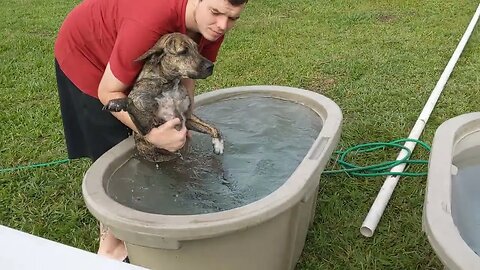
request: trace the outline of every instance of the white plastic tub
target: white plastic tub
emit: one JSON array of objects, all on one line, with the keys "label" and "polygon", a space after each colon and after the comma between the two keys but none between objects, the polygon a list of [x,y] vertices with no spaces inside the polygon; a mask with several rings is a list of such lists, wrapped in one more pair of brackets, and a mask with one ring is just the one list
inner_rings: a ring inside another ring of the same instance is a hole
[{"label": "white plastic tub", "polygon": [[471,170],[480,165],[480,113],[470,113],[453,118],[443,123],[437,130],[433,141],[428,173],[428,182],[423,214],[423,226],[431,245],[439,258],[447,269],[455,270],[480,269],[480,258],[477,254],[480,248],[480,174],[472,174]]},{"label": "white plastic tub", "polygon": [[342,117],[341,110],[333,101],[319,94],[301,89],[277,86],[251,86],[218,90],[195,97],[196,107],[213,103],[224,99],[254,95],[276,98],[299,103],[312,109],[322,121],[323,127],[307,154],[285,183],[272,193],[252,203],[236,208],[224,211],[205,214],[189,215],[164,215],[148,213],[129,208],[114,201],[105,191],[105,182],[113,172],[129,158],[134,150],[133,140],[127,139],[109,151],[94,163],[85,175],[83,183],[83,194],[87,207],[98,220],[110,227],[115,236],[125,241],[131,263],[153,269],[190,270],[211,270],[215,269],[242,270],[283,270],[294,269],[303,248],[308,228],[313,219],[320,176],[339,140]]}]

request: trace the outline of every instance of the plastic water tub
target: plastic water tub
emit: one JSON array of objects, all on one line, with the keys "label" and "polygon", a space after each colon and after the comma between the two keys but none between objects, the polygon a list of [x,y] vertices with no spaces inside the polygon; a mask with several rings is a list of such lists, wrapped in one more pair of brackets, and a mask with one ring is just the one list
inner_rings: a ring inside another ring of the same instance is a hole
[{"label": "plastic water tub", "polygon": [[331,100],[317,93],[295,88],[276,86],[251,86],[218,90],[197,96],[195,100],[196,108],[225,99],[253,95],[259,95],[291,101],[308,107],[317,113],[323,123],[323,127],[305,157],[284,184],[267,196],[244,206],[224,211],[205,214],[187,215],[164,215],[148,213],[129,208],[116,202],[106,193],[104,184],[112,173],[128,159],[134,151],[133,140],[129,138],[113,148],[96,161],[85,174],[83,182],[83,196],[89,211],[102,223],[110,227],[116,237],[125,241],[130,260],[134,264],[153,269],[192,270],[214,269],[245,270],[271,270],[294,269],[303,249],[308,229],[314,216],[320,176],[338,142],[340,135],[342,116],[340,108]]},{"label": "plastic water tub", "polygon": [[[462,269],[480,269],[480,258],[477,254],[480,246],[480,179],[479,174],[471,174],[472,166],[480,166],[480,113],[471,113],[458,116],[443,123],[437,130],[433,141],[428,173],[428,182],[423,214],[423,228],[433,249],[446,268],[451,270]],[[467,174],[469,169],[471,175]]]}]

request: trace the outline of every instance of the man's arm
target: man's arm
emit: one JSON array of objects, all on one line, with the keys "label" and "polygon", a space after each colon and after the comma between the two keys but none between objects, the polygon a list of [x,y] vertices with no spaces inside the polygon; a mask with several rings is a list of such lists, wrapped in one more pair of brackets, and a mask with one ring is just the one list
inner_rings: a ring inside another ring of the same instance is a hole
[{"label": "man's arm", "polygon": [[[100,82],[98,90],[98,97],[100,101],[105,106],[110,100],[115,99],[128,97],[125,92],[129,86],[123,83],[114,76],[110,68],[110,64],[108,63],[105,71]],[[128,127],[136,132],[138,132],[130,117],[126,111],[122,111],[120,112],[112,112],[112,114],[124,124]]]}]

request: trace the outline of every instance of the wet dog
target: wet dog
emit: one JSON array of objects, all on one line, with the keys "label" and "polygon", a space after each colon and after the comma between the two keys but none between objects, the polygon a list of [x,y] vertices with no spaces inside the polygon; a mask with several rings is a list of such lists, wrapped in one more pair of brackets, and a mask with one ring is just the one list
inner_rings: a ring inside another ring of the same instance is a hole
[{"label": "wet dog", "polygon": [[179,153],[173,153],[156,147],[143,137],[149,133],[151,129],[159,126],[169,120],[176,118],[181,119],[181,126],[176,127],[179,131],[184,125],[188,129],[207,134],[212,137],[213,151],[217,154],[222,154],[224,146],[223,140],[219,130],[191,113],[191,102],[186,89],[181,82],[181,78],[204,79],[211,75],[214,67],[213,63],[198,53],[197,45],[192,39],[182,33],[173,33],[165,35],[149,50],[137,59],[137,61],[146,61],[127,98],[112,99],[104,106],[105,110],[117,112],[124,110],[128,112],[139,133],[134,133],[135,145],[140,156],[151,162],[161,162],[171,160],[177,157]]}]

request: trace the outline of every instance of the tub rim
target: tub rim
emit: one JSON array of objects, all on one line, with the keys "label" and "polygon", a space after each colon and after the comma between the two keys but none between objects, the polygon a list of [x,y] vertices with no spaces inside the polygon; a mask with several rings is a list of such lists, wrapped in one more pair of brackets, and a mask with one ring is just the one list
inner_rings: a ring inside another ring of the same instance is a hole
[{"label": "tub rim", "polygon": [[[217,100],[252,94],[263,94],[268,97],[278,98],[280,96],[289,100],[300,103],[316,111],[323,121],[323,126],[318,136],[299,165],[285,182],[277,189],[265,197],[240,207],[213,213],[190,215],[164,215],[142,212],[125,206],[115,201],[107,195],[103,188],[103,181],[86,181],[99,176],[104,179],[109,162],[125,152],[123,148],[133,144],[131,138],[122,142],[100,157],[85,173],[82,185],[82,190],[87,207],[96,218],[113,229],[121,225],[123,231],[131,231],[150,236],[162,236],[179,240],[192,240],[216,236],[243,229],[262,223],[289,209],[300,201],[305,201],[318,184],[320,179],[320,173],[316,180],[311,177],[324,168],[339,139],[342,119],[342,113],[338,105],[328,98],[315,92],[293,87],[269,85],[254,85],[219,89],[195,97],[195,104],[199,106],[211,103]],[[125,215],[128,210],[129,216]],[[116,232],[121,235],[121,231]]]},{"label": "tub rim", "polygon": [[442,262],[450,269],[473,269],[472,267],[480,265],[480,258],[466,243],[461,236],[454,222],[451,212],[451,207],[452,201],[451,196],[452,170],[455,170],[453,161],[457,144],[474,131],[480,131],[480,112],[464,114],[450,119],[441,124],[437,129],[434,136],[430,157],[427,181],[427,186],[423,214],[423,230],[426,232],[428,240]]}]

